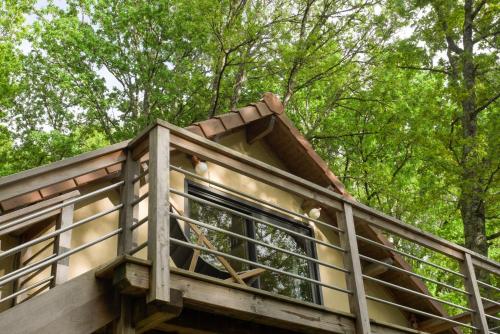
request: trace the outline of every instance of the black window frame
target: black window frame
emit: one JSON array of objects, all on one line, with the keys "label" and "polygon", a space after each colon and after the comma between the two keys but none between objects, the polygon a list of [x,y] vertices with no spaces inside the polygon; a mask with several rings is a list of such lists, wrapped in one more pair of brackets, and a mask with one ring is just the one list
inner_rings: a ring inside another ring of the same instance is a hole
[{"label": "black window frame", "polygon": [[[285,228],[298,232],[310,237],[314,237],[314,233],[313,229],[302,222],[294,220],[287,216],[278,213],[256,203],[245,200],[215,188],[209,187],[189,179],[185,179],[185,191],[186,193],[223,206],[239,211],[248,215],[257,215],[262,219],[266,217],[271,218],[273,223]],[[313,303],[323,305],[322,287],[317,284],[311,283]],[[317,259],[317,250],[316,243],[310,240],[304,239],[306,256]],[[310,278],[320,281],[320,273],[318,264],[311,261],[307,261],[309,269]],[[255,239],[255,220],[244,219],[247,221],[246,228],[246,232],[248,237]],[[251,261],[256,262],[256,244],[251,242],[247,243],[249,259]],[[185,211],[189,217],[191,211],[190,206],[191,200],[185,200]],[[186,223],[185,232],[188,238],[191,232],[188,225]],[[254,288],[260,288],[258,279],[253,285]]]}]

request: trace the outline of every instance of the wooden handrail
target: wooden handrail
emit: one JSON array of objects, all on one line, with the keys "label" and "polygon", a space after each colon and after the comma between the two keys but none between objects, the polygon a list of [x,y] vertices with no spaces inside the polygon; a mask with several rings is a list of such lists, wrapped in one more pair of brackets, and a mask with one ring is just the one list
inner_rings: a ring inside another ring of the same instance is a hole
[{"label": "wooden handrail", "polygon": [[341,195],[329,189],[298,177],[292,174],[267,164],[188,131],[161,120],[157,120],[157,124],[170,130],[171,136],[171,145],[175,148],[213,162],[283,190],[295,193],[299,195],[313,199],[320,203],[342,212],[343,203],[351,204],[353,211],[354,217],[432,249],[461,261],[465,259],[464,253],[471,254],[473,265],[500,275],[500,263],[492,260],[471,250],[416,228],[384,213]]},{"label": "wooden handrail", "polygon": [[43,166],[1,178],[0,179],[0,202],[25,194],[83,175],[123,162],[125,159],[125,155],[119,153],[127,146],[128,141],[109,146],[105,148],[53,163],[49,165]]},{"label": "wooden handrail", "polygon": [[[188,131],[161,120],[157,120],[133,139],[126,141],[101,149],[23,172],[0,178],[0,202],[7,199],[57,183],[82,174],[81,170],[63,176],[58,173],[60,169],[73,166],[77,167],[84,162],[89,162],[93,160],[127,148],[135,148],[149,141],[148,133],[155,127],[159,126],[169,129],[172,134],[173,145],[175,145],[174,139],[184,140],[197,145],[190,145],[188,150],[195,149],[200,156],[199,147],[210,150],[210,156],[214,158],[214,153],[221,154],[231,159],[235,162],[241,162],[239,166],[233,163],[229,167],[243,174],[247,174],[242,166],[251,166],[253,170],[263,171],[279,178],[273,182],[269,178],[260,180],[266,183],[283,188],[294,185],[290,190],[300,190],[301,195],[314,199],[321,203],[342,212],[342,203],[349,203],[353,208],[355,218],[362,220],[390,232],[412,240],[425,246],[459,260],[463,261],[465,253],[471,254],[473,265],[500,275],[500,264],[468,249],[426,232],[372,208],[336,193],[331,190],[308,181],[235,151]],[[104,164],[100,162],[88,170],[94,170],[113,163],[123,162],[126,158],[124,154],[119,158]],[[182,146],[177,148],[187,151]],[[22,188],[15,183],[23,184]],[[206,160],[211,158],[205,155]]]}]

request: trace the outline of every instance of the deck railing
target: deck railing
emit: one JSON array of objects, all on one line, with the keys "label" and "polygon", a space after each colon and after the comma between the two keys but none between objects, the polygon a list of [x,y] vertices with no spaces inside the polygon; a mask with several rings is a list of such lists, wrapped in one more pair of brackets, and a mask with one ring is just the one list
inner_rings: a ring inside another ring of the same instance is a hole
[{"label": "deck railing", "polygon": [[[11,295],[1,296],[0,303],[16,299],[27,291],[44,291],[64,281],[68,257],[114,236],[118,236],[117,254],[136,254],[147,247],[147,256],[152,264],[148,301],[170,302],[169,265],[170,252],[176,247],[192,249],[192,257],[188,267],[193,271],[196,265],[194,258],[206,255],[212,256],[229,275],[229,280],[242,284],[251,275],[258,275],[265,271],[298,282],[306,282],[312,286],[333,290],[347,297],[350,311],[356,318],[356,333],[370,333],[370,317],[367,301],[389,305],[414,316],[413,326],[423,331],[436,332],[452,328],[481,333],[499,333],[499,290],[500,264],[460,246],[419,230],[396,219],[325,188],[162,121],[158,121],[133,140],[114,146],[112,150],[59,164],[57,168],[65,167],[69,164],[83,163],[85,167],[80,172],[75,167],[59,177],[48,168],[0,181],[0,201],[17,196],[103,169],[117,163],[122,164],[121,173],[110,179],[112,183],[84,195],[76,194],[57,203],[32,212],[15,214],[10,212],[0,217],[0,234],[33,225],[48,214],[58,213],[57,222],[54,229],[7,249],[2,249],[0,260],[13,256],[36,244],[43,255],[41,260],[33,256],[13,270],[0,277],[0,286],[16,283]],[[193,218],[169,204],[172,196],[203,204],[331,250],[341,255],[343,264],[336,264],[309,255],[297,253],[264,239],[260,240]],[[333,217],[337,225],[313,218],[218,181],[202,176],[172,162],[169,157],[173,151],[183,152],[214,165],[322,207]],[[338,237],[339,243],[298,232],[267,220],[205,199],[175,188],[170,183],[170,173],[176,173],[188,179],[193,179],[247,201],[258,204],[273,214],[285,216],[304,224],[329,230]],[[222,251],[204,233],[215,233],[292,257],[318,268],[327,268],[345,276],[345,285],[333,284],[319,277],[291,272],[263,260],[246,258]],[[73,229],[116,211],[120,212],[118,227],[94,240],[71,249],[65,238]],[[75,222],[67,223],[64,217],[72,214],[72,208],[76,203],[109,193],[120,189],[120,202],[108,209]],[[425,307],[410,306],[372,295],[364,290],[368,284],[386,287],[416,301],[426,300]],[[184,222],[197,236],[197,240],[179,238],[171,235],[171,219]],[[398,284],[376,277],[387,272],[404,274],[404,282]],[[121,152],[120,158],[89,164],[98,157],[115,152]],[[137,230],[147,223],[147,238],[138,243]],[[253,270],[252,273],[239,272],[232,267],[238,262]],[[147,202],[148,215],[140,218],[139,205]],[[31,179],[27,184],[16,185],[20,178]],[[36,281],[27,287],[21,283],[32,281],[35,276]],[[366,249],[376,249],[375,254],[367,253]],[[35,182],[45,176],[44,181]]]}]

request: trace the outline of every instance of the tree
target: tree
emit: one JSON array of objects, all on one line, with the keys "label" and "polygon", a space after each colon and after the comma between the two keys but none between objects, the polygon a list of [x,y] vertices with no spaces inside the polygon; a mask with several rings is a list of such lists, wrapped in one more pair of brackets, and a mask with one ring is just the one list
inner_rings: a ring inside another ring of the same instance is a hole
[{"label": "tree", "polygon": [[[458,202],[463,224],[465,246],[484,255],[488,255],[488,238],[486,234],[487,213],[491,187],[498,179],[500,164],[498,149],[498,114],[498,40],[499,29],[498,6],[495,2],[469,0],[461,1],[416,1],[411,14],[420,18],[414,21],[417,27],[413,41],[424,41],[429,57],[419,64],[403,64],[404,69],[432,71],[446,75],[447,85],[451,100],[459,107],[450,121],[451,135],[449,148],[455,157],[457,168],[458,185],[460,190]],[[445,54],[434,67],[436,60],[440,52]]]},{"label": "tree", "polygon": [[[499,203],[498,199],[500,135],[498,91],[498,4],[486,1],[416,0],[411,1],[381,0],[199,0],[114,1],[94,0],[69,0],[65,2],[25,2],[4,0],[1,8],[0,39],[0,118],[5,127],[0,128],[0,173],[4,175],[44,164],[129,138],[158,117],[182,127],[258,100],[266,90],[281,94],[288,114],[357,199],[426,230],[486,254],[488,243],[498,245]],[[489,256],[499,257],[499,247],[490,247]]]}]

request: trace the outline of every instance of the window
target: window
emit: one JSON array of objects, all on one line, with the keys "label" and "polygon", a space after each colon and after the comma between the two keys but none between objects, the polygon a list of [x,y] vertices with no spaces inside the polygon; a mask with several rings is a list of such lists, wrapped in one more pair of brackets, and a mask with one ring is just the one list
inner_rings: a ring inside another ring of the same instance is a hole
[{"label": "window", "polygon": [[[315,244],[311,241],[286,232],[276,228],[219,208],[193,200],[189,200],[187,211],[191,218],[220,228],[241,235],[299,254],[315,258],[316,254]],[[318,280],[318,269],[315,263],[257,244],[202,227],[198,227],[215,247],[219,251],[301,276]],[[304,224],[276,214],[254,204],[240,200],[216,190],[188,182],[187,187],[188,193],[226,208],[231,209],[307,236],[312,236],[312,230]],[[320,287],[309,282],[267,270],[248,283],[252,286],[283,295],[310,302],[321,304],[321,291]],[[201,258],[212,266],[223,272],[228,272],[220,261],[212,254],[202,252]],[[233,260],[227,259],[231,266],[238,272],[254,269],[251,265]],[[187,226],[186,233],[193,243],[197,242],[198,236]]]}]

